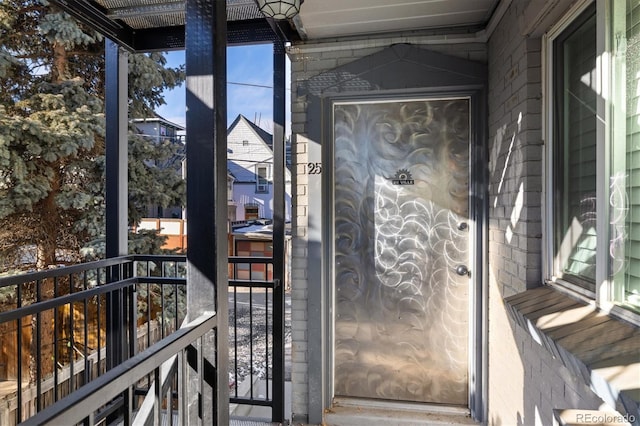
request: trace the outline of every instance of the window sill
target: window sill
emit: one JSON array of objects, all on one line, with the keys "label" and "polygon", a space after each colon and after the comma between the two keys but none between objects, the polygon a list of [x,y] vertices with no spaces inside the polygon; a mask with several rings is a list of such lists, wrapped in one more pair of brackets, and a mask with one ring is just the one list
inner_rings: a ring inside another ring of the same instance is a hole
[{"label": "window sill", "polygon": [[[605,301],[599,305],[599,309],[614,317],[627,322],[636,327],[640,328],[640,309],[636,306],[626,306],[620,303]],[[578,299],[592,306],[597,297],[596,293],[569,282],[556,279],[546,280],[544,284],[550,286],[563,293]]]},{"label": "window sill", "polygon": [[505,303],[510,313],[518,325],[528,332],[535,341],[543,346],[556,358],[560,360],[571,372],[585,380],[594,392],[607,403],[621,412],[638,416],[640,410],[640,328],[606,314],[590,304],[548,286],[543,286],[506,298]]}]

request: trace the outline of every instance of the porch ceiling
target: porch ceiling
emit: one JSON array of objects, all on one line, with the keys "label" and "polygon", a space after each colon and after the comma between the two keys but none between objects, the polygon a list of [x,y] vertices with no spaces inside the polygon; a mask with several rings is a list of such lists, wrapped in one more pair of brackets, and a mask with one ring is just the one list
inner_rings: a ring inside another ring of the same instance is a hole
[{"label": "porch ceiling", "polygon": [[450,28],[485,26],[500,0],[341,0],[305,0],[303,4],[298,18],[294,21],[300,34],[310,40],[329,38],[387,33]]},{"label": "porch ceiling", "polygon": [[[278,37],[288,41],[329,39],[348,36],[361,36],[374,34],[437,30],[462,29],[476,30],[485,26],[501,0],[304,0],[300,14],[291,21],[276,21],[263,18],[254,0],[227,0],[227,15],[229,44],[272,41]],[[184,47],[185,0],[51,0],[56,4],[75,16],[131,50],[138,51],[179,49]]]}]

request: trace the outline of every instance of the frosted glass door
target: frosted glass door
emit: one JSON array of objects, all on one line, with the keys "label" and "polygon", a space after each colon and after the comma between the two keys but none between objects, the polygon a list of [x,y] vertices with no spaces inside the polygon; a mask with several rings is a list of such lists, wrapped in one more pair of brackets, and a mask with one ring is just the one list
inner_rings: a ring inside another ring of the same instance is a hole
[{"label": "frosted glass door", "polygon": [[470,280],[464,269],[469,262],[469,179],[470,103],[468,98],[336,104],[334,108],[334,293],[335,297],[334,362],[334,395],[339,396],[436,403],[467,406],[468,399],[469,294]]}]

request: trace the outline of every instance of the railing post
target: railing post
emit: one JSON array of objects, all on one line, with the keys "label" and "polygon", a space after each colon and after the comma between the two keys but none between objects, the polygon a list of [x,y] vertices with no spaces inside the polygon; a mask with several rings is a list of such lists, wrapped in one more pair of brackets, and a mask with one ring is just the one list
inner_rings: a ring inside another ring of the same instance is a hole
[{"label": "railing post", "polygon": [[187,372],[188,366],[186,362],[186,349],[178,352],[178,396],[179,394],[178,403],[178,423],[181,425],[187,425],[188,418],[187,417],[187,400],[186,396],[187,388]]},{"label": "railing post", "polygon": [[134,387],[130,386],[122,392],[123,402],[123,426],[131,426],[133,423],[133,405],[134,395],[133,391]]},{"label": "railing post", "polygon": [[[106,294],[106,342],[105,346],[106,352],[106,369],[108,370],[120,364],[123,360],[124,342],[126,331],[124,324],[124,310],[123,290],[120,289],[111,291]],[[107,283],[112,283],[121,279],[117,265],[107,268]]]},{"label": "railing post", "polygon": [[[126,298],[126,302],[128,317],[127,316],[128,334],[128,351],[127,358],[134,356],[137,352],[137,290],[135,285],[133,285],[124,289]],[[124,264],[123,266],[124,274],[123,278],[126,279],[134,277],[134,262],[132,261]]]}]

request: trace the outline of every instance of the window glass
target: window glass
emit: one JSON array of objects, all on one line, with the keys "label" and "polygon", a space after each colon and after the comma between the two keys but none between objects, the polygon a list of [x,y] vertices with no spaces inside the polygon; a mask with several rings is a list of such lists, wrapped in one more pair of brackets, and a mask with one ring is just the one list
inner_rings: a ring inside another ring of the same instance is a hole
[{"label": "window glass", "polygon": [[251,268],[251,279],[254,280],[265,280],[265,269],[266,269],[264,264],[253,264]]},{"label": "window glass", "polygon": [[264,252],[265,243],[263,242],[257,242],[253,241],[255,242],[251,242],[251,250],[254,251],[262,253]]},{"label": "window glass", "polygon": [[611,256],[610,268],[614,283],[614,299],[625,306],[640,310],[640,1],[628,1],[613,2],[611,39],[614,69],[612,73],[613,92],[612,109],[612,145],[610,191],[610,210],[612,229],[610,252]]},{"label": "window glass", "polygon": [[257,169],[256,192],[267,192],[268,187],[267,186],[268,182],[268,178],[267,173],[268,175],[268,170],[266,166],[258,166]]},{"label": "window glass", "polygon": [[554,201],[554,267],[556,276],[590,290],[595,290],[596,253],[596,123],[597,82],[596,77],[596,30],[595,7],[591,7],[570,25],[554,42],[554,147],[554,180],[555,184]]},{"label": "window glass", "polygon": [[245,220],[249,220],[258,219],[259,214],[258,213],[258,208],[257,206],[253,206],[245,205],[244,210],[245,208]]},{"label": "window glass", "polygon": [[250,242],[248,241],[237,241],[236,243],[236,247],[237,255],[240,256],[249,256],[250,254]]}]

